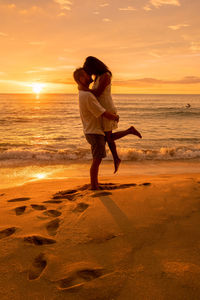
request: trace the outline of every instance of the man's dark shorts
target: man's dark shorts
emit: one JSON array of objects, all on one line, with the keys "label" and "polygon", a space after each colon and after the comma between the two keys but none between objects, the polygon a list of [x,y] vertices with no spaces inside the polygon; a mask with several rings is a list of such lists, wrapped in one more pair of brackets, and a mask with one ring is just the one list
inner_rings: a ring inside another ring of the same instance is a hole
[{"label": "man's dark shorts", "polygon": [[94,158],[102,159],[102,158],[106,157],[105,145],[106,143],[105,136],[97,134],[85,134],[86,138],[86,139],[91,146],[91,149],[93,157]]}]

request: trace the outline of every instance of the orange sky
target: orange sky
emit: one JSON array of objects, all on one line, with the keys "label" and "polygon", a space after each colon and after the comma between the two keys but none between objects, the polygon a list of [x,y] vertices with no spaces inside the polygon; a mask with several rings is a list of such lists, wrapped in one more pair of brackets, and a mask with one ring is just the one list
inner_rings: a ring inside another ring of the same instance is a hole
[{"label": "orange sky", "polygon": [[0,93],[32,92],[32,85],[36,82],[44,83],[43,93],[73,93],[77,91],[72,78],[73,69],[82,65],[85,57],[89,55],[96,56],[107,64],[113,73],[113,93],[192,93],[200,94],[200,20],[199,16],[200,6],[200,0],[88,0],[0,0],[0,67]]}]

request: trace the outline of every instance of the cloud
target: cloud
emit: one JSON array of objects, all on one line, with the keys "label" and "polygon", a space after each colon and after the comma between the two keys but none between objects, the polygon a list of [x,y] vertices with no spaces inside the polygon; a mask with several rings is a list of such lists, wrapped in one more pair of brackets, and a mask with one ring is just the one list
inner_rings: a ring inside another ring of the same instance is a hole
[{"label": "cloud", "polygon": [[53,1],[59,4],[61,9],[64,10],[71,10],[71,8],[72,2],[68,0],[55,0]]},{"label": "cloud", "polygon": [[150,55],[154,57],[159,58],[162,56],[154,52],[149,52],[149,56]]},{"label": "cloud", "polygon": [[173,30],[178,30],[185,27],[189,27],[191,25],[187,24],[179,24],[175,25],[171,25],[167,27]]},{"label": "cloud", "polygon": [[24,73],[28,74],[37,73],[40,71],[36,70],[29,70]]},{"label": "cloud", "polygon": [[5,33],[3,33],[5,32],[0,32],[0,37],[7,37],[9,35]]},{"label": "cloud", "polygon": [[67,60],[68,58],[63,56],[59,56],[58,59],[58,60],[63,61]]},{"label": "cloud", "polygon": [[66,16],[66,13],[62,12],[57,15],[59,17]]},{"label": "cloud", "polygon": [[109,6],[109,3],[105,3],[98,5],[101,7],[105,7]]},{"label": "cloud", "polygon": [[27,15],[31,14],[33,15],[38,14],[43,12],[43,9],[41,7],[37,6],[31,6],[30,8],[24,9],[19,10],[18,13],[22,15]]},{"label": "cloud", "polygon": [[153,9],[148,5],[146,5],[142,8],[146,11],[151,11]]},{"label": "cloud", "polygon": [[19,85],[24,87],[27,83],[27,82],[20,81],[14,80],[0,80],[0,83],[3,83],[15,85]]},{"label": "cloud", "polygon": [[33,70],[29,70],[24,73],[28,74],[36,73],[45,72],[50,72],[54,71],[67,70],[75,69],[75,66],[73,65],[60,65],[62,66],[52,67],[45,67],[37,68]]},{"label": "cloud", "polygon": [[118,8],[118,10],[123,11],[133,11],[137,10],[133,7],[131,6],[127,6],[129,7],[122,8]]},{"label": "cloud", "polygon": [[180,0],[150,0],[150,2],[153,6],[157,8],[163,5],[168,5],[179,6],[181,5],[179,1]]},{"label": "cloud", "polygon": [[200,77],[194,76],[187,76],[182,79],[175,81],[166,81],[166,83],[179,84],[196,84],[200,83]]},{"label": "cloud", "polygon": [[187,76],[179,80],[166,80],[151,78],[144,78],[128,80],[117,80],[113,81],[113,84],[117,86],[126,86],[130,87],[137,86],[144,86],[142,87],[148,86],[164,84],[170,84],[174,85],[181,84],[200,84],[200,77],[192,76]]},{"label": "cloud", "polygon": [[111,19],[107,18],[103,18],[102,21],[105,22],[111,22]]},{"label": "cloud", "polygon": [[190,47],[190,51],[191,50],[195,52],[199,52],[200,50],[200,41],[198,42],[192,42]]},{"label": "cloud", "polygon": [[5,4],[5,0],[2,4],[0,0],[0,6],[7,9],[12,9],[16,8],[16,5],[13,3],[9,4]]},{"label": "cloud", "polygon": [[23,15],[24,15],[28,14],[28,10],[24,9],[25,10],[20,10],[19,13]]},{"label": "cloud", "polygon": [[8,7],[9,8],[14,9],[12,8],[16,8],[16,5],[14,4],[9,4]]},{"label": "cloud", "polygon": [[32,45],[36,46],[34,45],[38,46],[39,44],[39,46],[44,45],[47,43],[44,41],[33,41],[28,43],[31,45]]},{"label": "cloud", "polygon": [[57,84],[74,85],[75,83],[73,78],[72,76],[65,79],[61,78],[56,79],[56,78],[49,80],[45,80],[46,83]]},{"label": "cloud", "polygon": [[57,67],[57,69],[73,69],[76,67],[73,65],[64,65]]}]

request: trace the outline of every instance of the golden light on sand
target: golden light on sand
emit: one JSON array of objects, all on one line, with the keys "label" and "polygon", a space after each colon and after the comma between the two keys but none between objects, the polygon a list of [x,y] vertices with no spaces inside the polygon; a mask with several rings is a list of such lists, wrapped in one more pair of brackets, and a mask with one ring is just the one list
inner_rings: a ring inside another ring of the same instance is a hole
[{"label": "golden light on sand", "polygon": [[40,93],[43,89],[45,86],[45,84],[41,83],[33,83],[32,85],[32,89],[34,93],[39,94],[40,94]]}]

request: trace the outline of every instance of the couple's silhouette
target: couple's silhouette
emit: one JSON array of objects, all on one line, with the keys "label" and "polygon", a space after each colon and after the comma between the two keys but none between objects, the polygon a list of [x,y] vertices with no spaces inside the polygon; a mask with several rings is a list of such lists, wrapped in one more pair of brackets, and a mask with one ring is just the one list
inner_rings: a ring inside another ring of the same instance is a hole
[{"label": "couple's silhouette", "polygon": [[[112,154],[114,162],[114,173],[116,173],[120,165],[121,161],[118,155],[115,141],[129,134],[135,135],[142,139],[141,134],[132,126],[125,130],[112,133],[114,129],[118,128],[119,117],[111,95],[111,88],[112,74],[108,67],[100,60],[92,56],[86,57],[86,59],[82,68],[79,68],[74,71],[74,78],[78,85],[79,93],[79,102],[80,114],[83,126],[83,130],[87,141],[91,145],[91,149],[93,158],[92,164],[90,169],[91,189],[97,190],[100,189],[98,181],[98,176],[99,166],[103,158],[106,156],[105,145],[107,143]],[[92,88],[90,90],[90,84],[93,82]]]}]

